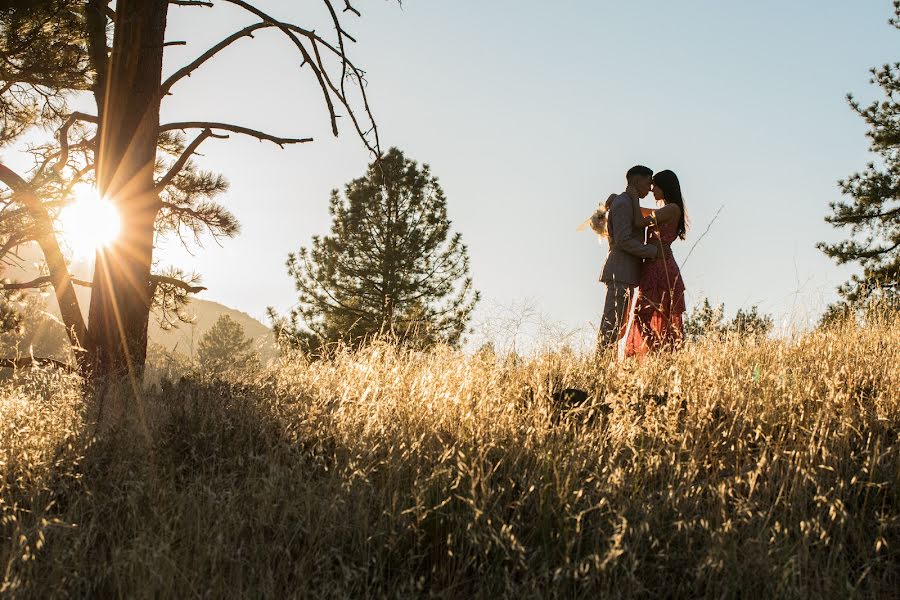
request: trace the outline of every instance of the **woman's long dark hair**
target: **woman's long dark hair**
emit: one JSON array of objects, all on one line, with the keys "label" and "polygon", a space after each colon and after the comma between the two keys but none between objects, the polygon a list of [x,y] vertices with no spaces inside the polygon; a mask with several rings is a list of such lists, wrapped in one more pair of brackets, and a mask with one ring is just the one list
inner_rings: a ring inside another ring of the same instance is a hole
[{"label": "woman's long dark hair", "polygon": [[653,178],[653,184],[661,188],[664,196],[664,200],[666,204],[676,204],[681,210],[681,214],[677,226],[677,234],[680,239],[685,239],[687,228],[687,217],[682,194],[680,183],[675,173],[670,170],[664,170],[655,174]]}]

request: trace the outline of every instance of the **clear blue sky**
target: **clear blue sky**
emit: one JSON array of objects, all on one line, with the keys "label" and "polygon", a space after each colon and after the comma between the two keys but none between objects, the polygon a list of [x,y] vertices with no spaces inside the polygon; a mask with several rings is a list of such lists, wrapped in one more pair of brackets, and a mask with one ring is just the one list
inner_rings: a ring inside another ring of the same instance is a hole
[{"label": "clear blue sky", "polygon": [[[676,256],[682,260],[719,208],[724,210],[684,267],[689,307],[705,296],[725,304],[729,313],[754,304],[780,318],[799,322],[817,317],[852,270],[837,267],[813,247],[817,241],[838,239],[841,234],[823,222],[828,202],[841,198],[835,182],[871,161],[863,122],[846,106],[847,91],[869,101],[878,91],[868,83],[868,68],[898,59],[900,33],[885,24],[892,11],[888,0],[699,1],[608,1],[408,0],[402,3],[356,0],[363,18],[345,17],[347,28],[358,38],[352,57],[368,71],[370,97],[385,147],[395,145],[433,168],[448,195],[450,216],[470,249],[474,281],[485,297],[479,319],[501,308],[528,303],[550,320],[576,329],[596,322],[604,292],[597,279],[606,251],[591,234],[574,232],[600,199],[624,188],[624,172],[635,163],[674,170],[681,179],[693,227],[687,241],[676,245]],[[336,141],[328,135],[326,114],[309,71],[299,69],[296,51],[275,33],[242,42],[177,87],[164,106],[164,119],[224,119],[284,135],[315,136],[316,143],[283,150],[251,140],[207,141],[203,148],[202,166],[225,173],[233,185],[224,202],[241,219],[240,237],[187,254],[170,244],[159,257],[201,272],[209,289],[204,295],[262,318],[267,304],[285,311],[296,299],[284,266],[286,255],[328,230],[328,192],[361,175],[370,157],[348,127]],[[169,40],[189,40],[189,46],[170,48],[166,68],[172,71],[236,25],[253,21],[233,9],[171,8]],[[281,17],[323,32],[329,30],[317,0],[273,0],[259,4]]]}]

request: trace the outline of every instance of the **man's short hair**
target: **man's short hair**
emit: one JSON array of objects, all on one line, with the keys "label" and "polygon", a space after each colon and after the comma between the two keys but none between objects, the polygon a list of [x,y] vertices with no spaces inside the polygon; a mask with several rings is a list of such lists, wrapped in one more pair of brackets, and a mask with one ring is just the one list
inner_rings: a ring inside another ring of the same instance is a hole
[{"label": "man's short hair", "polygon": [[642,165],[637,165],[628,170],[626,176],[626,180],[630,182],[634,177],[646,177],[651,178],[653,177],[653,173],[652,169]]}]

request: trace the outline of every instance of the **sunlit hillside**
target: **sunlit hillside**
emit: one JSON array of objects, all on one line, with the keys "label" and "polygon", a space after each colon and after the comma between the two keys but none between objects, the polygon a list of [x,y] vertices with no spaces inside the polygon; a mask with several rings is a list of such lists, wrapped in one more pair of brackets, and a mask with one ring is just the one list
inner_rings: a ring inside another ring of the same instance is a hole
[{"label": "sunlit hillside", "polygon": [[[151,313],[148,332],[150,341],[159,345],[167,351],[179,353],[189,358],[195,353],[200,339],[221,315],[228,315],[243,327],[245,336],[254,341],[254,347],[264,362],[275,356],[274,336],[269,328],[248,314],[217,302],[192,297],[184,313],[194,318],[191,323],[175,322],[175,326],[165,325],[166,321],[158,311]],[[25,245],[18,251],[22,259],[20,264],[2,266],[2,276],[13,281],[29,281],[40,275],[38,266],[43,260],[40,250],[32,245]],[[46,294],[48,318],[42,328],[45,336],[53,336],[64,341],[66,333],[58,323],[59,311],[53,294]],[[83,314],[87,316],[90,299],[90,288],[75,287]],[[84,277],[89,276],[90,270],[85,264],[75,264],[75,270],[86,271],[78,274]]]},{"label": "sunlit hillside", "polygon": [[[0,595],[12,597],[418,597],[471,598],[728,597],[789,598],[894,597],[900,586],[900,348],[896,322],[810,333],[789,341],[731,339],[693,344],[681,353],[642,364],[552,353],[525,359],[447,351],[413,354],[382,345],[317,363],[289,358],[260,373],[233,373],[231,380],[196,380],[155,386],[133,400],[121,394],[83,403],[75,381],[54,372],[25,372],[0,390]],[[588,398],[560,394],[566,387],[586,390]]]}]

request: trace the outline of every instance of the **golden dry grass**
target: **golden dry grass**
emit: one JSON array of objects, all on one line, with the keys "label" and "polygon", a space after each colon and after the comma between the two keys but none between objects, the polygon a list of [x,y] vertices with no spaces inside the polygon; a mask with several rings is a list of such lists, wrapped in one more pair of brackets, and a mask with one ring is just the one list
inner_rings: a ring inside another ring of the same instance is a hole
[{"label": "golden dry grass", "polygon": [[[72,380],[49,373],[33,373],[5,384],[0,393],[0,566],[3,597],[326,597],[563,598],[630,597],[800,598],[889,597],[900,591],[900,321],[804,334],[792,340],[728,340],[703,342],[641,365],[555,353],[518,361],[482,354],[471,357],[449,351],[408,354],[383,345],[323,362],[286,361],[239,383],[196,378],[154,388],[127,405],[130,422],[98,434]],[[594,392],[587,404],[572,409],[553,401],[553,394],[566,386]]]}]

